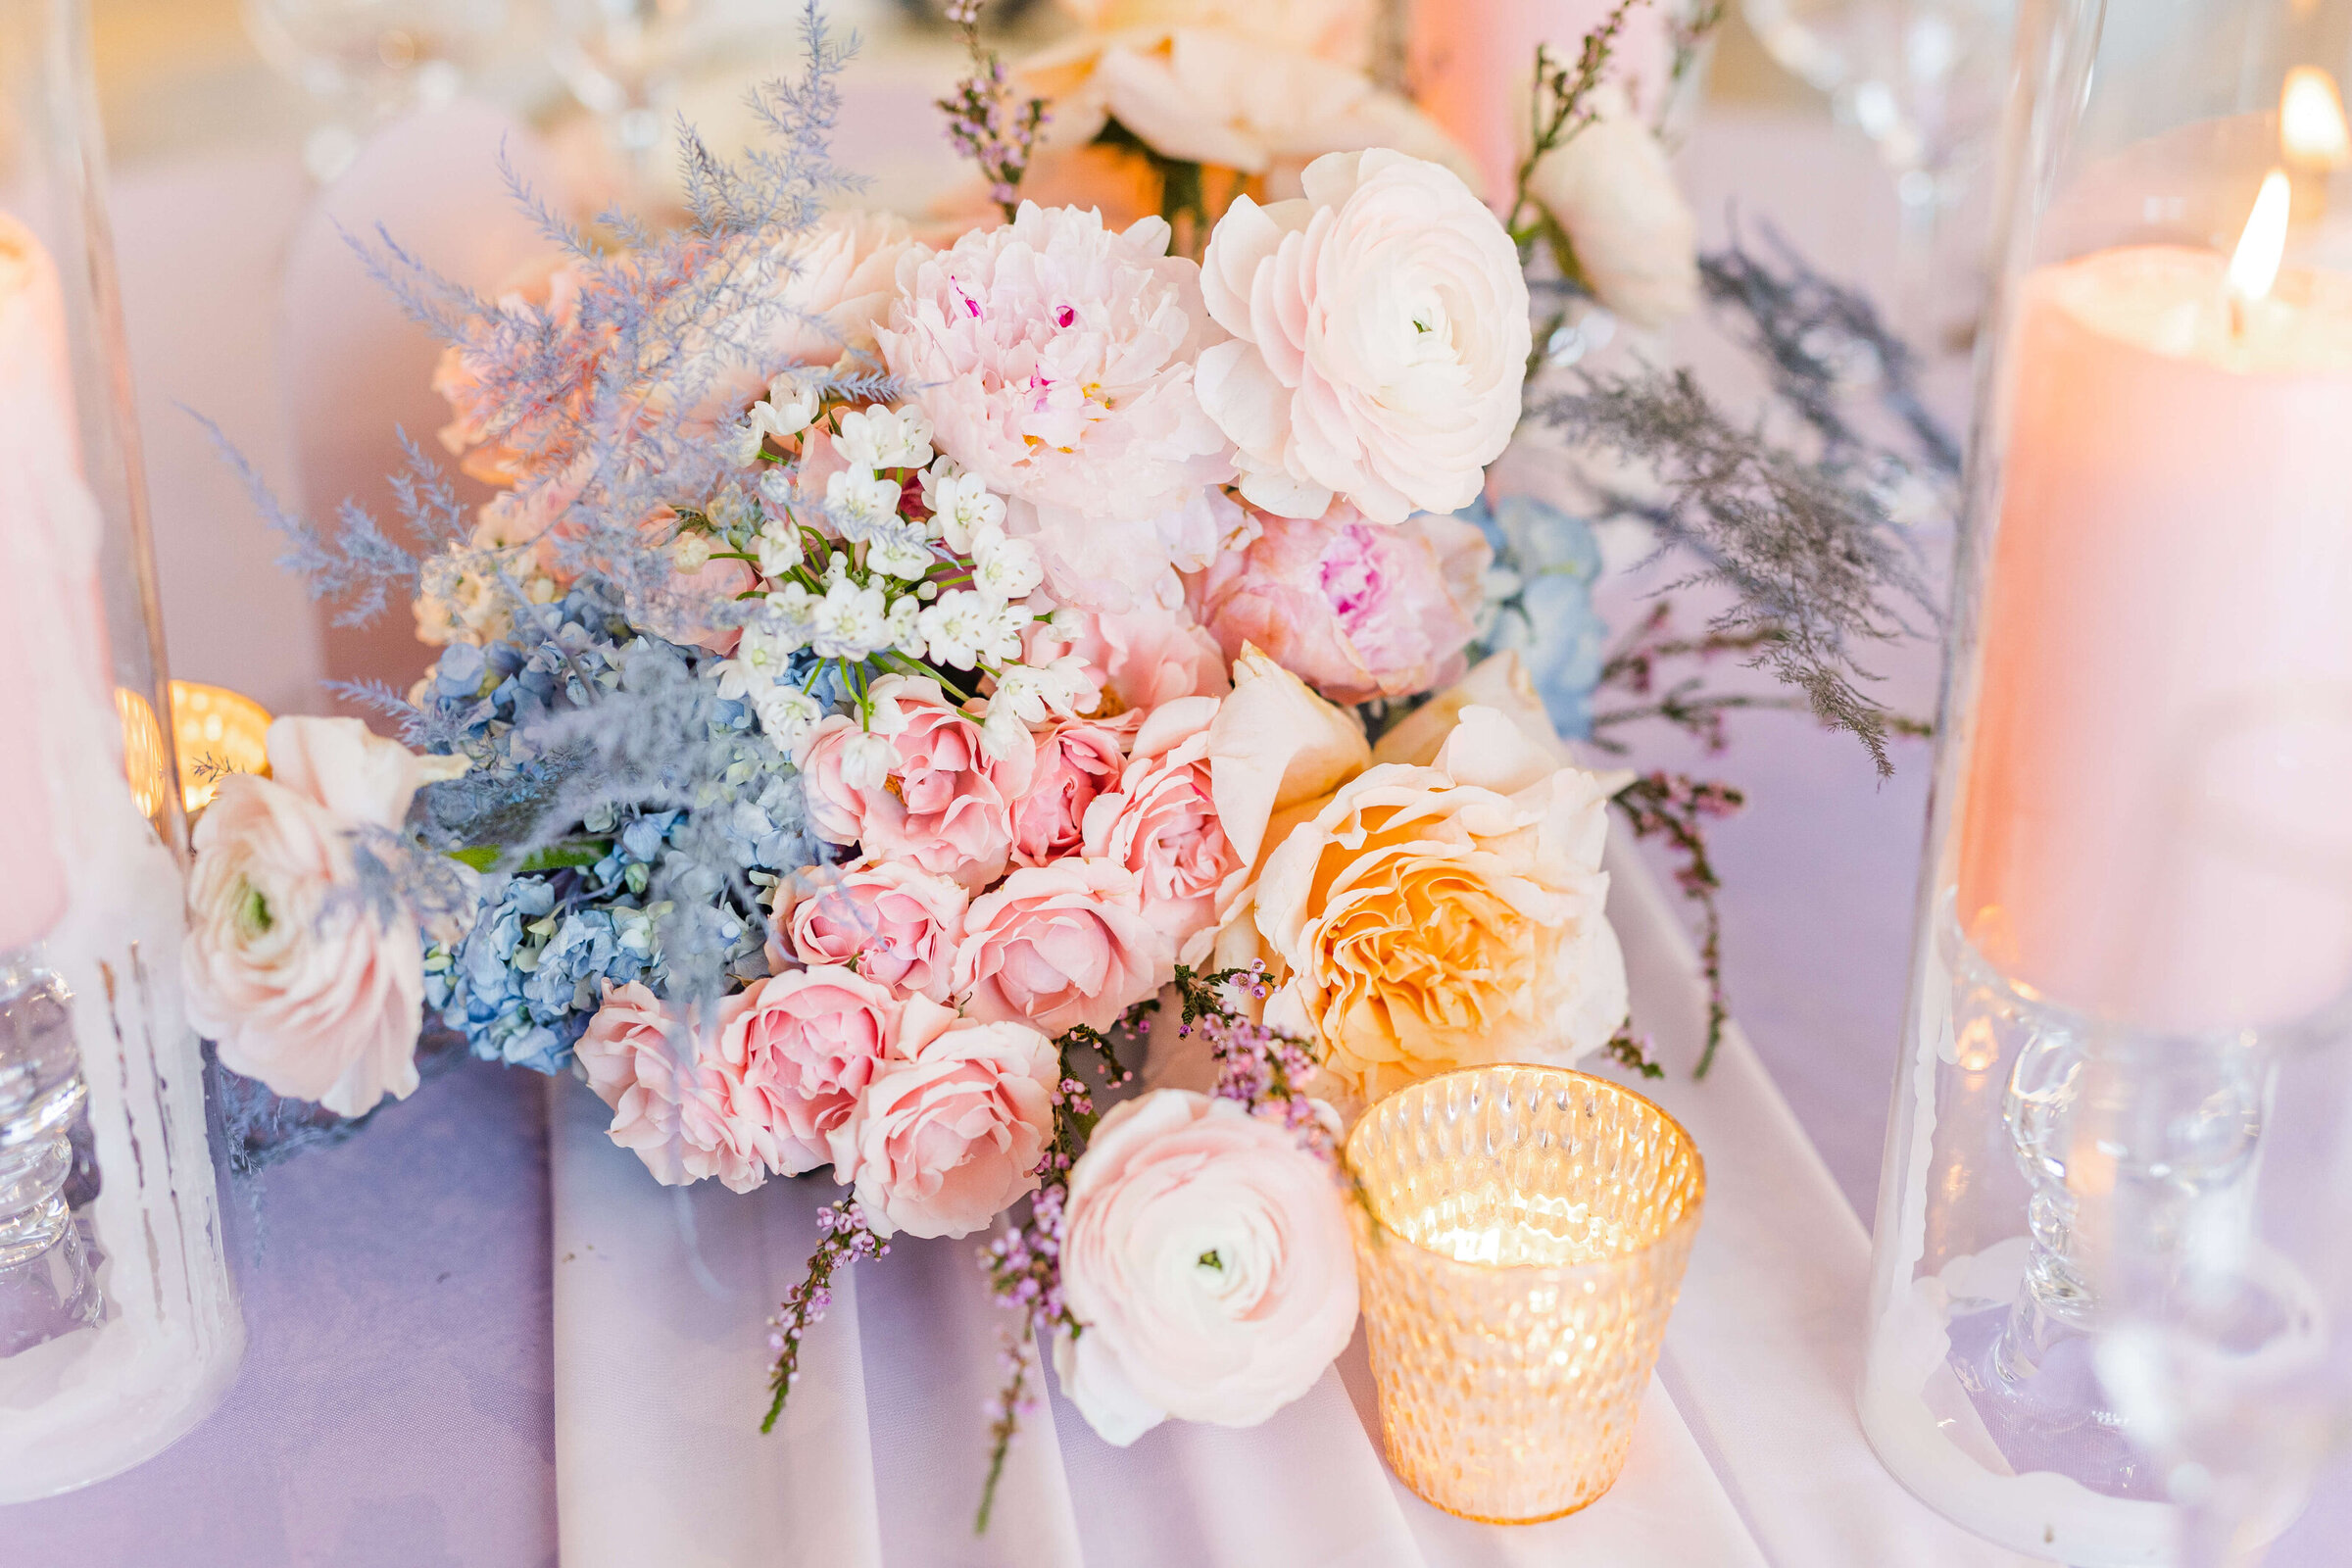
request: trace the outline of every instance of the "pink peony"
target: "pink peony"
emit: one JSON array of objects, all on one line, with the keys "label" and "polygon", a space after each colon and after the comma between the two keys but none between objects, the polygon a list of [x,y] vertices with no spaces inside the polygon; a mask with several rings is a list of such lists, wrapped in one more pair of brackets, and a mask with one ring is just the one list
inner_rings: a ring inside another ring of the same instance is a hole
[{"label": "pink peony", "polygon": [[[1166,255],[1170,227],[1154,217],[1114,233],[1095,212],[1024,204],[1013,223],[968,232],[948,250],[915,249],[899,266],[900,298],[877,338],[890,370],[905,380],[933,423],[936,448],[1030,514],[1013,531],[1038,534],[1050,556],[1055,542],[1098,550],[1125,544],[1165,567],[1171,548],[1154,519],[1198,507],[1203,490],[1233,476],[1229,444],[1201,410],[1193,385],[1195,358],[1217,334],[1203,311],[1196,264]],[[1150,573],[1120,571],[1120,582],[1147,581]],[[1089,560],[1080,574],[1099,574],[1100,562]]]},{"label": "pink peony", "polygon": [[828,964],[760,979],[719,1005],[718,1053],[734,1085],[730,1109],[739,1139],[778,1174],[798,1175],[830,1159],[827,1138],[850,1117],[900,1021],[901,1004],[887,988],[846,967]]},{"label": "pink peony", "polygon": [[1085,664],[1087,673],[1114,702],[1105,702],[1105,710],[1148,709],[1184,697],[1224,694],[1229,688],[1227,658],[1187,609],[1152,605],[1113,614],[1069,606],[1053,612],[1051,619],[1035,622],[1025,635],[1025,662],[1043,665],[1065,654],[1075,654]]},{"label": "pink peony", "polygon": [[829,1142],[837,1179],[853,1184],[868,1225],[880,1235],[968,1236],[1037,1186],[1036,1173],[1051,1140],[1059,1056],[1043,1033],[1014,1021],[976,1023],[959,1020],[953,1010],[916,997],[906,1003],[896,1038],[850,1116],[830,1131]]},{"label": "pink peony", "polygon": [[845,772],[845,754],[863,736],[858,717],[836,713],[817,725],[802,764],[810,828],[828,843],[859,845],[868,858],[904,859],[928,872],[950,876],[971,891],[988,886],[1005,870],[1011,844],[1010,803],[1027,787],[1034,758],[998,760],[983,751],[980,727],[945,701],[935,680],[888,675],[872,684],[876,706],[897,714],[895,731],[878,722],[876,733],[886,736],[895,754],[887,778],[869,785]]},{"label": "pink peony", "polygon": [[1279,1122],[1252,1116],[1238,1102],[1163,1089],[1114,1107],[1101,1122],[1070,1175],[1061,1258],[1065,1301],[1083,1330],[1057,1334],[1054,1354],[1062,1389],[1102,1438],[1122,1447],[1168,1416],[1236,1427],[1254,1426],[1307,1392],[1350,1340],[1357,1309],[1356,1279],[1345,1193],[1329,1163],[1305,1149]]},{"label": "pink peony", "polygon": [[1139,879],[1142,911],[1183,963],[1198,964],[1206,955],[1221,903],[1239,890],[1250,868],[1224,833],[1211,795],[1209,726],[1220,707],[1219,699],[1195,696],[1154,709],[1143,724],[1117,791],[1098,797],[1085,815],[1083,853],[1127,868]]},{"label": "pink peony", "polygon": [[1086,811],[1102,793],[1116,789],[1124,766],[1126,749],[1143,717],[1133,710],[1117,719],[1083,718],[1057,721],[1037,738],[1036,762],[1029,788],[1012,806],[1013,859],[1020,865],[1038,866],[1078,852]]},{"label": "pink peony", "polygon": [[1079,1025],[1105,1030],[1173,974],[1171,945],[1142,912],[1140,882],[1133,872],[1108,861],[1065,858],[1046,866],[1015,869],[997,890],[974,901],[966,916],[965,935],[956,956],[955,988],[972,1017],[986,1020],[1020,1019],[1054,1035]]},{"label": "pink peony", "polygon": [[591,1089],[615,1112],[609,1134],[617,1146],[634,1150],[660,1183],[678,1186],[713,1175],[734,1192],[747,1192],[763,1184],[767,1172],[742,1137],[744,1129],[732,1112],[739,1085],[723,1060],[702,1041],[686,1018],[664,1004],[644,985],[633,982],[617,988],[606,981],[603,1004],[574,1049]]},{"label": "pink peony", "polygon": [[1515,248],[1499,221],[1452,172],[1398,152],[1377,149],[1319,157],[1302,173],[1303,197],[1263,207],[1241,196],[1218,223],[1204,255],[1202,286],[1208,310],[1235,340],[1203,349],[1199,362],[1200,402],[1237,445],[1242,493],[1262,508],[1291,516],[1320,516],[1337,494],[1378,522],[1398,523],[1414,511],[1452,512],[1478,497],[1486,466],[1499,456],[1516,428],[1531,336],[1527,288]]},{"label": "pink peony", "polygon": [[1416,694],[1457,680],[1467,667],[1462,652],[1474,633],[1483,576],[1493,554],[1479,528],[1451,515],[1421,514],[1395,527],[1370,524],[1347,502],[1337,502],[1319,518],[1304,520],[1263,515],[1263,530],[1248,550],[1221,557],[1191,584],[1198,612],[1228,659],[1252,644],[1339,705]]},{"label": "pink peony", "polygon": [[969,897],[959,884],[902,861],[862,859],[846,867],[812,867],[791,884],[790,903],[778,919],[796,957],[808,964],[854,964],[858,973],[878,983],[945,1002],[950,993],[954,957]]}]

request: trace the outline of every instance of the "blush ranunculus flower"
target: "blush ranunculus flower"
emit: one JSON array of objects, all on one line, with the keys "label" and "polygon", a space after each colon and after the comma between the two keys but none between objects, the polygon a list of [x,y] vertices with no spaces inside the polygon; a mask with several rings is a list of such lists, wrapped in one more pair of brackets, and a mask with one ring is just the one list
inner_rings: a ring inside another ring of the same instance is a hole
[{"label": "blush ranunculus flower", "polygon": [[397,828],[420,784],[463,771],[463,760],[420,757],[349,718],[284,717],[271,723],[264,744],[274,776],[229,775],[195,828],[182,970],[191,1021],[217,1044],[223,1064],[285,1097],[316,1102],[340,1115],[358,1116],[388,1095],[405,1099],[418,1084],[414,1059],[423,996],[421,936],[415,920],[381,911],[356,890],[351,839],[358,830]]},{"label": "blush ranunculus flower", "polygon": [[1126,867],[1138,878],[1143,915],[1159,931],[1180,962],[1197,966],[1207,954],[1222,904],[1238,892],[1250,870],[1223,830],[1212,796],[1210,726],[1221,705],[1216,698],[1193,697],[1160,706],[1145,718],[1116,790],[1100,796],[1086,810],[1083,855]]},{"label": "blush ranunculus flower", "polygon": [[865,858],[845,867],[811,867],[788,883],[790,903],[777,923],[787,933],[792,954],[806,965],[856,963],[857,972],[880,984],[944,1002],[949,996],[955,951],[960,939],[968,893],[956,882],[900,860]]},{"label": "blush ranunculus flower", "polygon": [[716,1049],[731,1087],[730,1114],[739,1142],[777,1174],[798,1175],[830,1160],[830,1134],[849,1119],[898,1029],[903,1005],[888,988],[843,965],[827,964],[765,977],[719,1004]]},{"label": "blush ranunculus flower", "polygon": [[1222,696],[1230,687],[1225,657],[1212,637],[1183,606],[1143,605],[1120,613],[1105,613],[1074,606],[1053,610],[1051,618],[1035,622],[1024,634],[1024,661],[1042,666],[1064,655],[1076,655],[1104,694],[1103,712],[1152,708],[1188,696]]},{"label": "blush ranunculus flower", "polygon": [[1699,283],[1693,216],[1676,183],[1666,152],[1613,83],[1594,96],[1597,118],[1539,162],[1529,180],[1530,193],[1566,232],[1580,270],[1601,304],[1635,326],[1656,328],[1691,312],[1697,304]]},{"label": "blush ranunculus flower", "polygon": [[1341,496],[1376,522],[1397,523],[1416,510],[1450,514],[1471,502],[1516,427],[1531,338],[1528,294],[1516,251],[1502,225],[1456,175],[1436,164],[1377,149],[1319,157],[1303,173],[1304,197],[1263,207],[1241,197],[1220,220],[1205,251],[1201,289],[1210,314],[1234,338],[1201,351],[1198,373],[1200,404],[1237,446],[1243,495],[1268,511],[1290,516],[1318,517]]},{"label": "blush ranunculus flower", "polygon": [[1173,975],[1173,953],[1165,937],[1143,913],[1140,882],[1132,871],[1107,861],[1066,857],[1046,866],[1017,868],[996,889],[971,903],[956,958],[955,988],[970,1016],[982,1020],[1023,1020],[1053,1036],[1080,1025],[1105,1030]]},{"label": "blush ranunculus flower", "polygon": [[1198,614],[1229,659],[1253,644],[1334,702],[1346,705],[1410,695],[1458,679],[1466,666],[1461,653],[1473,635],[1492,551],[1478,527],[1450,515],[1420,514],[1396,526],[1373,525],[1343,501],[1315,519],[1293,519],[1266,514],[1258,537],[1246,550],[1223,555],[1190,584]]},{"label": "blush ranunculus flower", "polygon": [[1600,870],[1608,800],[1625,780],[1568,765],[1496,710],[1469,705],[1427,766],[1380,762],[1348,782],[1309,819],[1294,827],[1267,858],[1255,890],[1255,928],[1275,959],[1279,988],[1266,1006],[1266,1023],[1319,1044],[1322,1071],[1365,1101],[1454,1066],[1496,1061],[1568,1062],[1603,1045],[1627,1014],[1627,982],[1621,954],[1604,912],[1608,876]]},{"label": "blush ranunculus flower", "polygon": [[609,1135],[615,1144],[635,1152],[660,1184],[675,1186],[713,1176],[738,1194],[761,1186],[768,1172],[743,1138],[744,1127],[732,1110],[739,1087],[711,1043],[702,1039],[688,1019],[636,981],[617,987],[607,980],[602,1004],[574,1049],[590,1087],[614,1112]]},{"label": "blush ranunculus flower", "polygon": [[849,1118],[831,1130],[829,1141],[837,1180],[852,1184],[868,1226],[881,1236],[962,1237],[984,1228],[994,1216],[1037,1187],[1037,1172],[1052,1138],[1053,1101],[1060,1071],[1058,1054],[1043,1033],[1015,1021],[973,1022],[918,996],[906,1004],[898,1033]]},{"label": "blush ranunculus flower", "polygon": [[1012,223],[968,232],[948,250],[911,250],[898,269],[901,294],[877,339],[890,370],[904,380],[934,426],[934,446],[1024,514],[1014,530],[1040,539],[1051,581],[1059,580],[1053,544],[1066,536],[1100,549],[1111,537],[1164,562],[1170,550],[1156,519],[1199,506],[1204,490],[1233,476],[1230,445],[1201,409],[1194,387],[1195,358],[1218,333],[1202,309],[1198,267],[1168,254],[1169,225],[1155,217],[1112,232],[1096,213],[1024,204]]},{"label": "blush ranunculus flower", "polygon": [[844,772],[846,756],[864,735],[857,716],[833,714],[818,725],[801,761],[810,828],[827,843],[859,845],[867,858],[904,859],[926,871],[951,877],[969,890],[984,888],[1004,872],[1011,844],[1010,803],[1026,789],[1035,756],[1000,760],[987,755],[979,725],[947,702],[933,679],[885,675],[870,688],[877,708],[896,713],[896,729],[876,731],[889,740],[893,758],[887,778],[866,784]]},{"label": "blush ranunculus flower", "polygon": [[1114,1107],[1099,1124],[1070,1175],[1061,1254],[1063,1296],[1082,1332],[1057,1335],[1054,1356],[1063,1390],[1103,1439],[1123,1447],[1168,1416],[1234,1427],[1254,1426],[1307,1392],[1350,1340],[1357,1309],[1356,1281],[1345,1194],[1331,1166],[1277,1122],[1253,1116],[1237,1102],[1179,1090],[1160,1090]]},{"label": "blush ranunculus flower", "polygon": [[1116,789],[1125,764],[1126,750],[1143,718],[1140,710],[1112,719],[1084,718],[1057,720],[1037,737],[1036,760],[1029,788],[1012,805],[1013,859],[1020,865],[1040,866],[1079,852],[1087,810],[1101,795]]}]

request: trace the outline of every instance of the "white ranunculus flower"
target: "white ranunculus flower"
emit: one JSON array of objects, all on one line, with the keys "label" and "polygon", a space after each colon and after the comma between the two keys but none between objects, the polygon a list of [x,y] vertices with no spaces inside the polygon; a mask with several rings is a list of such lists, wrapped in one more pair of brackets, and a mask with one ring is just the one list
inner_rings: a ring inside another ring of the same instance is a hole
[{"label": "white ranunculus flower", "polygon": [[1084,1329],[1055,1339],[1055,1365],[1063,1390],[1103,1439],[1122,1447],[1168,1416],[1234,1427],[1254,1426],[1308,1391],[1349,1340],[1358,1305],[1345,1195],[1331,1167],[1277,1122],[1251,1115],[1239,1102],[1164,1088],[1115,1107],[1101,1122],[1070,1175],[1061,1257],[1064,1300]]},{"label": "white ranunculus flower", "polygon": [[1309,54],[1357,71],[1369,67],[1379,21],[1377,0],[1282,0],[1271,5],[1262,0],[1060,0],[1061,8],[1090,32],[1098,34],[1141,27],[1212,27],[1249,34],[1266,44]]},{"label": "white ranunculus flower", "polygon": [[1579,265],[1602,305],[1637,327],[1654,328],[1690,312],[1696,306],[1698,286],[1694,219],[1674,179],[1666,152],[1613,85],[1595,97],[1599,118],[1539,163],[1530,181],[1530,192],[1567,234]]},{"label": "white ranunculus flower", "polygon": [[1385,149],[1321,157],[1304,172],[1305,197],[1263,207],[1240,197],[1215,228],[1203,262],[1202,288],[1209,313],[1235,339],[1202,351],[1197,375],[1201,405],[1238,448],[1242,494],[1267,511],[1295,517],[1319,517],[1342,495],[1373,521],[1398,522],[1415,511],[1452,513],[1478,497],[1486,466],[1501,453],[1517,424],[1530,339],[1527,291],[1515,248],[1500,223],[1458,178],[1442,167]]}]

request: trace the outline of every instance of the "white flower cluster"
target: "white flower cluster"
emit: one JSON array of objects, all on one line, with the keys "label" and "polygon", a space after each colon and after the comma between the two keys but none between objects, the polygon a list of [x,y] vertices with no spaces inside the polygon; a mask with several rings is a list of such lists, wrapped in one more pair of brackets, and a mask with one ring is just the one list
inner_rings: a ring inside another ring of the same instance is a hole
[{"label": "white flower cluster", "polygon": [[[823,705],[788,679],[795,654],[856,666],[922,662],[991,677],[997,684],[983,734],[990,749],[1010,756],[1034,725],[1093,708],[1096,692],[1078,660],[1066,657],[1042,669],[1021,664],[1024,634],[1038,615],[1024,601],[1041,585],[1045,573],[1035,545],[1005,533],[1005,501],[933,450],[931,422],[919,409],[874,408],[841,413],[830,439],[846,466],[825,478],[820,515],[785,473],[772,467],[758,485],[766,509],[745,546],[767,585],[763,610],[747,625],[734,655],[721,668],[722,694],[751,703],[764,731],[786,749],[797,749],[823,715]],[[797,385],[779,379],[738,429],[741,461],[759,462],[768,436],[796,436],[821,420],[822,409],[802,400]],[[881,766],[896,715],[882,703],[861,704],[866,744]],[[710,548],[687,534],[673,553],[682,570],[707,563]],[[919,509],[906,507],[910,479],[922,497]]]}]

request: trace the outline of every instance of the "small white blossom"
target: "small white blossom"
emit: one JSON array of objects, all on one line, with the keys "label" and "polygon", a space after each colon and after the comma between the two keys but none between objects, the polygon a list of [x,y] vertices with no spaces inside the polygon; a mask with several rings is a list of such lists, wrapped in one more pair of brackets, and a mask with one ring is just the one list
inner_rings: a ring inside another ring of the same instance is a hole
[{"label": "small white blossom", "polygon": [[810,645],[820,658],[858,660],[891,645],[884,590],[878,585],[861,585],[846,580],[835,581],[815,608]]},{"label": "small white blossom", "polygon": [[1023,748],[1034,746],[1031,730],[1012,708],[992,703],[981,726],[982,751],[999,761],[1010,760],[1020,756]]},{"label": "small white blossom", "polygon": [[852,466],[874,469],[899,468],[922,468],[932,461],[932,421],[918,409],[894,410],[880,407],[845,414],[840,417],[835,444]]},{"label": "small white blossom", "polygon": [[780,377],[770,383],[767,399],[753,406],[743,420],[733,427],[731,455],[740,466],[758,462],[767,436],[790,437],[807,428],[818,411],[820,396],[815,386],[804,386],[796,379]]},{"label": "small white blossom", "polygon": [[780,645],[793,649],[806,646],[813,639],[817,610],[823,601],[797,582],[787,582],[765,599],[770,614],[766,617],[767,629]]},{"label": "small white blossom", "polygon": [[951,460],[942,457],[920,475],[922,495],[942,538],[958,554],[970,550],[976,532],[1003,524],[1006,511],[1003,499],[989,492],[979,475],[961,472]]},{"label": "small white blossom", "polygon": [[733,656],[718,666],[718,693],[723,699],[752,701],[756,707],[786,673],[790,654],[800,645],[774,627],[770,616],[745,626]]},{"label": "small white blossom", "polygon": [[783,578],[806,560],[798,527],[786,520],[770,520],[760,529],[753,544],[760,573],[771,580]]},{"label": "small white blossom", "polygon": [[682,574],[692,574],[700,571],[708,564],[710,555],[710,543],[708,537],[698,531],[689,530],[680,533],[671,546],[670,559],[674,569]]},{"label": "small white blossom", "polygon": [[779,749],[789,754],[795,753],[825,714],[823,708],[812,696],[789,685],[775,685],[753,697],[753,706],[762,730]]},{"label": "small white blossom", "polygon": [[897,759],[896,747],[886,737],[871,733],[860,733],[847,742],[842,751],[841,767],[843,783],[851,789],[865,790],[880,789],[886,784]]},{"label": "small white blossom", "polygon": [[1034,619],[1034,612],[1023,605],[1006,605],[986,594],[968,590],[953,590],[921,611],[920,621],[929,656],[956,668],[972,668],[984,663],[992,665],[1008,664],[1020,658],[1022,633]]},{"label": "small white blossom", "polygon": [[858,467],[836,472],[827,479],[826,508],[847,539],[864,541],[876,529],[899,521],[900,484]]},{"label": "small white blossom", "polygon": [[974,528],[971,551],[975,565],[973,576],[975,587],[1004,601],[1021,600],[1039,586],[1044,575],[1036,547],[1028,541],[1009,538],[999,527]]},{"label": "small white blossom", "polygon": [[896,525],[876,529],[868,542],[866,564],[869,569],[908,581],[920,580],[938,562],[928,543],[924,530],[917,524],[902,522]]}]

